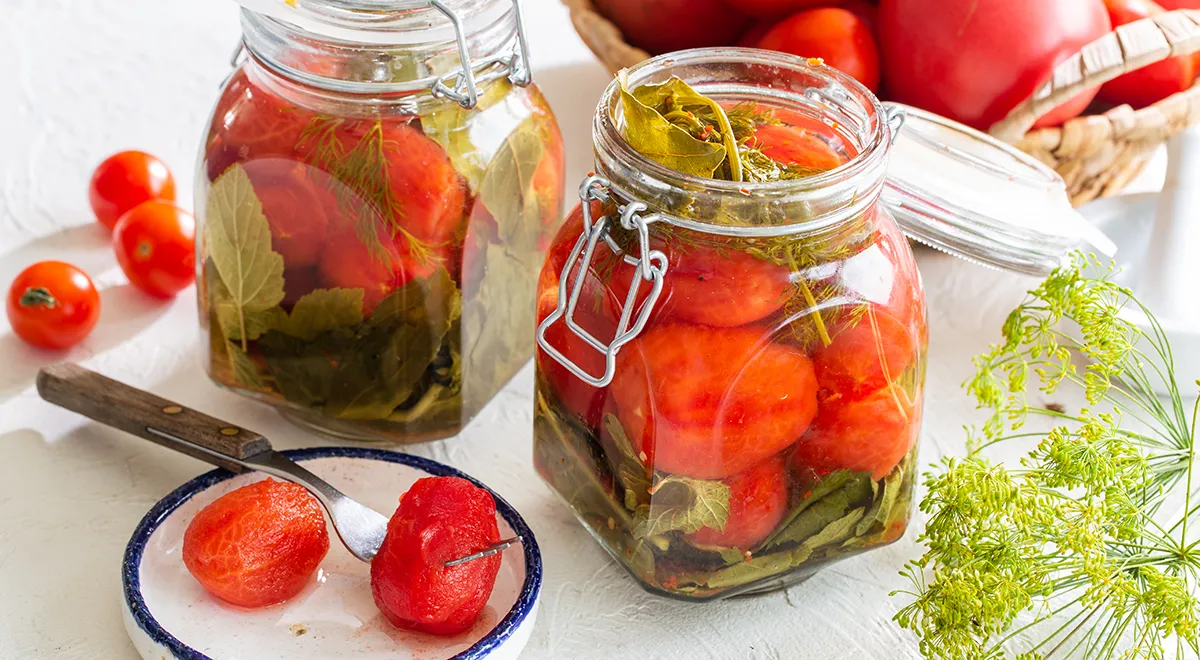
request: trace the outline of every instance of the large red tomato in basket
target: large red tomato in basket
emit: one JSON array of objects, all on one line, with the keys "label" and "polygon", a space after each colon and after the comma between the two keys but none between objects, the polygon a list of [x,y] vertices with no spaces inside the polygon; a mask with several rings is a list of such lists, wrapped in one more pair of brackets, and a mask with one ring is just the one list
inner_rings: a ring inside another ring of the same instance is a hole
[{"label": "large red tomato in basket", "polygon": [[[1056,65],[1111,30],[1111,24],[1102,0],[882,0],[880,7],[880,36],[885,88],[895,100],[941,114],[984,131],[1003,118],[1048,79]],[[1098,92],[1093,88],[1039,119],[1038,126],[1055,126],[1082,113]]]}]

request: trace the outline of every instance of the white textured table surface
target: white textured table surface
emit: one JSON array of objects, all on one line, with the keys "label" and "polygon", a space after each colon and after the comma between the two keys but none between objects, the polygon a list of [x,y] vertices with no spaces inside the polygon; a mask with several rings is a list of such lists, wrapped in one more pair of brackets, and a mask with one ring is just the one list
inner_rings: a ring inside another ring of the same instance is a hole
[{"label": "white textured table surface", "polygon": [[[91,338],[64,355],[45,355],[25,346],[0,322],[0,659],[134,659],[120,619],[120,557],[136,522],[155,501],[208,466],[83,420],[40,401],[31,386],[38,367],[63,357],[261,432],[285,449],[324,441],[298,431],[267,408],[219,390],[207,380],[198,359],[195,301],[190,289],[168,304],[153,303],[128,285],[86,203],[86,185],[92,167],[109,153],[128,148],[145,149],[167,160],[180,182],[182,203],[189,204],[196,146],[239,33],[234,4],[219,0],[127,0],[98,3],[69,0],[6,0],[0,27],[0,117],[0,283],[4,288],[23,267],[49,257],[73,262],[91,273],[102,290],[103,318]],[[843,562],[787,592],[696,607],[649,596],[634,586],[537,479],[530,462],[532,372],[528,367],[460,437],[410,450],[464,468],[496,489],[529,519],[544,552],[546,577],[539,620],[524,659],[648,658],[838,660],[917,658],[914,639],[889,621],[897,606],[886,593],[904,584],[896,572],[916,551],[913,533],[889,548]],[[963,448],[962,426],[977,419],[959,385],[970,369],[969,357],[984,350],[1032,280],[977,268],[925,250],[918,254],[928,293],[932,329],[922,463]],[[608,77],[576,37],[558,0],[525,0],[537,79],[557,112],[568,146],[568,189],[588,170],[591,151],[588,127],[594,104]],[[1143,178],[1142,189],[1162,179],[1158,170]]]}]

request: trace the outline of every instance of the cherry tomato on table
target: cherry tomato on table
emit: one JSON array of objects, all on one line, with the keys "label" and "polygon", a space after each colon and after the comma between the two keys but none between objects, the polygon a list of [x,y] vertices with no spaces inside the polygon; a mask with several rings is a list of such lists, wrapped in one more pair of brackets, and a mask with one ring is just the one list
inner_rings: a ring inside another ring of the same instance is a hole
[{"label": "cherry tomato on table", "polygon": [[820,58],[827,64],[851,76],[873,91],[878,89],[880,78],[880,67],[878,47],[870,28],[855,14],[844,9],[827,7],[802,12],[783,20],[769,31],[758,43],[760,48],[784,52],[803,57]]},{"label": "cherry tomato on table", "polygon": [[[1111,30],[1111,24],[1101,0],[979,0],[956,2],[941,0],[881,0],[879,32],[885,84],[894,100],[934,112],[985,131],[1004,117],[1048,79],[1056,65]],[[1091,89],[1041,118],[1036,126],[1055,126],[1082,113],[1098,91]]]},{"label": "cherry tomato on table", "polygon": [[12,283],[7,300],[7,313],[9,322],[17,336],[35,346],[50,349],[63,349],[78,343],[88,336],[98,321],[100,310],[99,295],[91,279],[81,270],[67,263],[56,261],[44,261],[33,265],[21,272]]},{"label": "cherry tomato on table", "polygon": [[168,298],[189,286],[195,280],[195,225],[192,215],[170,203],[161,201],[148,201],[136,207],[121,217],[113,231],[113,245],[117,260],[130,282],[143,291],[157,297]]},{"label": "cherry tomato on table", "polygon": [[[1193,55],[1184,55],[1158,62],[1125,74],[1103,85],[1099,95],[1101,99],[1116,104],[1129,104],[1136,109],[1151,105],[1174,94],[1189,89],[1195,81],[1197,73],[1197,58]],[[1163,7],[1152,0],[1104,0],[1114,27],[1163,13]]]},{"label": "cherry tomato on table", "polygon": [[123,214],[146,201],[155,199],[173,202],[175,198],[175,184],[171,173],[165,163],[150,154],[139,151],[123,151],[107,158],[94,171],[89,186],[89,201],[98,221],[111,230]]}]

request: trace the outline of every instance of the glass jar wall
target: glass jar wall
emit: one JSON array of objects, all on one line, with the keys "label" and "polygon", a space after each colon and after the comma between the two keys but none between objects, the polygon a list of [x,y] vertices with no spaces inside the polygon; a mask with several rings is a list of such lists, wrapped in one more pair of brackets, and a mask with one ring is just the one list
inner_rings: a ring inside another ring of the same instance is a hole
[{"label": "glass jar wall", "polygon": [[[594,123],[597,175],[583,186],[584,203],[570,215],[552,243],[538,286],[539,343],[535,399],[535,464],[540,474],[603,546],[648,590],[682,599],[703,600],[786,586],[837,559],[896,541],[909,523],[922,404],[926,326],[923,292],[910,248],[880,199],[893,127],[876,99],[846,76],[820,65],[778,54],[727,49],[680,52],[644,63],[606,92]],[[620,90],[667,81],[674,75],[723,106],[731,117],[753,117],[756,144],[778,164],[805,168],[804,176],[771,183],[738,183],[685,175],[642,156],[623,139],[628,125]]]},{"label": "glass jar wall", "polygon": [[[430,8],[398,12],[382,44],[320,36],[280,20],[244,10],[243,31],[248,55],[224,85],[203,144],[198,179],[200,316],[208,338],[207,370],[216,383],[282,408],[290,417],[323,431],[346,437],[410,442],[455,435],[532,355],[534,281],[547,244],[560,218],[564,152],[557,124],[539,90],[521,78],[518,42],[518,25],[511,0],[477,2],[452,2],[468,27],[468,50],[475,63],[477,98],[471,109],[429,90],[439,78],[452,92],[460,58],[447,20]],[[336,14],[342,28],[357,19],[343,11]]]}]

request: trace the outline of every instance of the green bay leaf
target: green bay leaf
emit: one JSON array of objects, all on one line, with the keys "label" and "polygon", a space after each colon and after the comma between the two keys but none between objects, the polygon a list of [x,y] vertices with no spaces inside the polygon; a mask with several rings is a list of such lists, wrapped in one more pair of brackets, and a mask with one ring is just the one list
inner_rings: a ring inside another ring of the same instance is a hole
[{"label": "green bay leaf", "polygon": [[[462,108],[458,103],[447,100],[431,112],[422,115],[421,126],[426,135],[441,145],[451,160],[454,169],[467,179],[471,191],[478,191],[485,176],[487,165],[483,151],[475,144],[471,134],[474,122],[492,118],[496,115],[485,111],[507,98],[512,86],[510,82],[502,79],[488,86],[480,98],[476,107],[470,110]],[[486,129],[497,133],[504,128],[489,122]]]},{"label": "green bay leaf", "polygon": [[863,536],[870,532],[877,522],[886,525],[896,504],[902,486],[903,486],[905,473],[903,463],[885,477],[882,494],[876,500],[874,504],[857,526],[856,535]]},{"label": "green bay leaf", "polygon": [[767,550],[802,543],[819,534],[831,524],[847,515],[849,511],[870,502],[873,495],[871,473],[861,472],[838,471],[827,476],[814,489],[807,499],[795,508],[789,517],[761,546]]},{"label": "green bay leaf", "polygon": [[712,589],[725,589],[742,586],[756,581],[773,577],[796,568],[805,563],[812,555],[812,549],[806,546],[801,546],[793,550],[758,556],[716,571],[700,571],[679,575],[679,585],[692,585]]},{"label": "green bay leaf", "polygon": [[206,210],[206,250],[228,295],[217,310],[217,316],[231,338],[236,336],[244,349],[251,336],[262,328],[256,325],[255,315],[265,313],[282,302],[284,295],[283,258],[272,250],[270,227],[248,176],[240,164],[235,164],[226,170],[212,185],[208,194]]},{"label": "green bay leaf", "polygon": [[623,87],[621,94],[623,111],[622,136],[631,147],[654,162],[682,173],[710,179],[726,158],[726,147],[698,140],[686,131],[673,124],[655,109],[644,104]]},{"label": "green bay leaf", "polygon": [[505,139],[489,164],[480,184],[476,204],[482,204],[496,221],[502,242],[515,250],[534,251],[541,231],[541,215],[538,198],[533,183],[534,175],[545,151],[539,125],[536,119],[532,118],[523,123]]},{"label": "green bay leaf", "polygon": [[856,526],[863,518],[867,509],[859,507],[842,517],[831,522],[820,531],[804,540],[802,545],[814,550],[823,546],[842,542],[851,536]]}]

